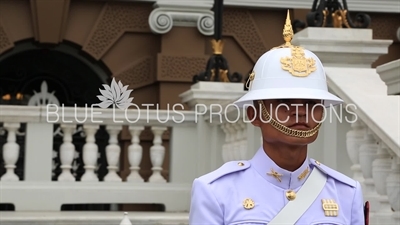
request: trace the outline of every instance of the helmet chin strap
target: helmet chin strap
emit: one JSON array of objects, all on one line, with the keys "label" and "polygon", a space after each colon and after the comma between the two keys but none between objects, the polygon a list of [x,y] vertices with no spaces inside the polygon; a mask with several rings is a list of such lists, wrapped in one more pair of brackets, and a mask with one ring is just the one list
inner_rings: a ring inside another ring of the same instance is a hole
[{"label": "helmet chin strap", "polygon": [[278,122],[278,121],[271,117],[267,110],[263,101],[259,100],[258,101],[259,105],[261,105],[262,109],[262,116],[263,116],[265,120],[270,121],[269,123],[276,129],[282,133],[289,136],[301,138],[308,138],[313,136],[317,133],[320,128],[322,123],[317,123],[319,124],[315,127],[309,130],[298,130],[292,129]]}]

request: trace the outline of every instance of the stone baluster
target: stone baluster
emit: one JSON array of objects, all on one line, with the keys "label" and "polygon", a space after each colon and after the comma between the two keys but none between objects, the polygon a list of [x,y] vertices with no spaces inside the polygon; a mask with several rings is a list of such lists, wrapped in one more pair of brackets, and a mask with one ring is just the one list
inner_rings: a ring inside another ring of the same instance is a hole
[{"label": "stone baluster", "polygon": [[109,145],[107,145],[105,151],[106,151],[106,155],[107,161],[108,167],[107,165],[108,172],[104,178],[104,181],[109,181],[114,182],[112,181],[120,182],[122,181],[121,177],[116,173],[119,169],[119,163],[121,151],[121,149],[118,143],[118,135],[123,127],[120,125],[108,125],[106,129],[109,134]]},{"label": "stone baluster", "polygon": [[5,164],[6,172],[1,178],[0,180],[3,181],[19,181],[19,177],[14,172],[19,155],[20,146],[16,143],[16,133],[17,131],[20,127],[20,123],[4,123],[4,127],[8,132],[7,138],[7,142],[3,146],[3,159]]},{"label": "stone baluster", "polygon": [[376,189],[377,193],[380,195],[379,199],[380,205],[380,209],[376,212],[375,216],[379,222],[384,219],[389,217],[388,216],[392,214],[390,207],[389,200],[387,194],[387,189],[386,180],[391,170],[391,158],[386,145],[381,141],[380,141],[377,154],[377,158],[373,161],[372,168],[372,175]]},{"label": "stone baluster", "polygon": [[360,163],[362,172],[364,179],[365,188],[363,192],[365,199],[371,202],[371,212],[376,212],[379,208],[379,196],[375,189],[374,181],[372,175],[372,167],[373,161],[377,158],[378,146],[377,142],[370,129],[368,127],[364,134],[364,141],[361,145],[359,151]]},{"label": "stone baluster", "polygon": [[391,208],[394,213],[392,215],[392,219],[393,221],[389,224],[400,224],[400,158],[391,151],[388,152],[392,155],[392,160],[391,171],[386,180],[386,184],[387,192],[388,197]]},{"label": "stone baluster", "polygon": [[128,177],[127,176],[127,181],[132,182],[144,182],[144,180],[140,175],[139,173],[140,169],[140,164],[142,160],[143,150],[142,146],[140,144],[140,135],[144,128],[142,125],[141,127],[135,126],[130,126],[129,129],[132,137],[131,140],[131,144],[128,148],[128,157],[130,165],[130,171],[131,171]]},{"label": "stone baluster", "polygon": [[230,158],[229,157],[229,148],[230,134],[227,128],[227,124],[229,123],[223,123],[220,125],[222,130],[224,131],[225,137],[225,141],[222,147],[222,156],[223,162],[228,162]]},{"label": "stone baluster", "polygon": [[152,127],[151,129],[154,135],[153,144],[153,145],[150,149],[150,153],[151,161],[153,166],[152,169],[153,173],[149,179],[149,182],[161,182],[165,184],[166,180],[161,174],[163,161],[164,161],[165,152],[165,148],[162,144],[162,134],[168,129],[165,127]]},{"label": "stone baluster", "polygon": [[347,132],[346,137],[346,146],[349,157],[353,164],[350,169],[353,171],[353,179],[359,181],[362,186],[363,190],[364,188],[364,178],[363,178],[360,164],[359,153],[359,149],[364,139],[365,126],[364,125],[359,119],[351,124],[351,130]]},{"label": "stone baluster", "polygon": [[240,150],[240,158],[241,160],[246,159],[247,155],[247,150],[248,152],[247,145],[247,125],[243,120],[239,120],[238,124],[239,123],[240,124],[241,132]]},{"label": "stone baluster", "polygon": [[240,150],[241,136],[241,127],[239,124],[235,123],[234,123],[230,125],[232,129],[231,131],[234,139],[233,144],[233,160],[240,160],[241,158]]},{"label": "stone baluster", "polygon": [[71,172],[73,160],[74,160],[75,152],[75,147],[73,143],[72,142],[72,134],[75,130],[76,126],[75,124],[61,124],[60,126],[62,130],[63,134],[63,142],[60,147],[59,153],[61,165],[60,167],[62,170],[61,174],[58,176],[57,180],[60,181],[76,181],[76,179]]},{"label": "stone baluster", "polygon": [[83,159],[85,172],[82,177],[80,181],[99,181],[99,177],[95,174],[95,170],[97,165],[98,153],[98,147],[96,143],[95,142],[95,135],[98,129],[99,129],[99,125],[84,124],[84,130],[86,134],[86,142],[84,146],[83,147]]},{"label": "stone baluster", "polygon": [[227,130],[229,134],[228,147],[228,161],[236,160],[235,159],[235,138],[236,140],[233,124],[229,123],[226,123]]}]

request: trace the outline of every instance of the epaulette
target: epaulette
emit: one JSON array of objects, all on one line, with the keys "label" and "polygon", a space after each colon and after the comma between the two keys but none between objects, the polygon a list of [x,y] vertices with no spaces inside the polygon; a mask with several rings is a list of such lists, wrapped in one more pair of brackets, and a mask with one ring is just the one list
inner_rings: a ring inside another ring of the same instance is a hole
[{"label": "epaulette", "polygon": [[316,160],[312,159],[310,159],[312,165],[313,165],[318,168],[329,177],[331,177],[338,181],[339,181],[352,187],[356,187],[356,181],[353,179],[337,171],[332,169],[329,167],[325,165],[324,165]]},{"label": "epaulette", "polygon": [[222,177],[229,174],[240,171],[244,170],[250,167],[250,162],[248,161],[231,161],[223,164],[222,166],[215,170],[211,172],[200,177],[199,179],[209,184]]}]

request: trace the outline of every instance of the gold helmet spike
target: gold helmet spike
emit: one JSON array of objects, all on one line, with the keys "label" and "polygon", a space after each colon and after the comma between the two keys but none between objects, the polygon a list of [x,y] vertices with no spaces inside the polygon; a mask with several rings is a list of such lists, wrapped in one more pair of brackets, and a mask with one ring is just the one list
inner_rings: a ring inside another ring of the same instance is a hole
[{"label": "gold helmet spike", "polygon": [[287,10],[287,16],[283,31],[283,39],[286,41],[285,46],[289,46],[291,45],[291,41],[294,35],[291,23],[289,10]]}]

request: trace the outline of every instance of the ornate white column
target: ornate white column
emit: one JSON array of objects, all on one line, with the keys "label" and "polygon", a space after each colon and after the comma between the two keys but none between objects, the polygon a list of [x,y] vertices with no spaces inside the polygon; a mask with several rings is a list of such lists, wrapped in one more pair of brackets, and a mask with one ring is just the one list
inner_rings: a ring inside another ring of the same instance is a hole
[{"label": "ornate white column", "polygon": [[197,27],[200,33],[204,35],[209,36],[213,34],[214,26],[214,18],[213,13],[211,10],[212,6],[212,2],[198,0],[189,4],[185,4],[181,1],[165,0],[158,0],[155,4],[156,8],[151,13],[149,17],[149,25],[151,29],[154,33],[161,34],[167,33],[171,30],[173,26],[178,26]]},{"label": "ornate white column", "polygon": [[107,128],[106,128],[109,134],[109,145],[107,145],[105,150],[106,152],[106,156],[108,165],[107,170],[108,168],[108,174],[104,177],[104,181],[118,181],[118,182],[122,181],[122,180],[117,173],[119,166],[120,153],[121,151],[120,147],[118,144],[118,135],[122,128],[122,126],[120,125],[108,125]]},{"label": "ornate white column", "polygon": [[150,129],[152,130],[154,135],[153,144],[150,149],[150,158],[153,166],[152,169],[153,173],[149,179],[149,182],[158,182],[165,183],[166,179],[161,175],[163,161],[164,161],[165,152],[165,148],[162,144],[162,134],[168,129],[165,127],[154,127],[154,126]]},{"label": "ornate white column", "polygon": [[86,134],[86,142],[84,146],[83,147],[83,159],[85,172],[82,177],[80,181],[99,181],[99,179],[95,173],[96,165],[97,167],[98,151],[98,147],[96,143],[95,142],[95,135],[98,129],[99,129],[99,125],[95,125],[87,124],[89,125],[84,124],[84,130]]},{"label": "ornate white column", "polygon": [[132,137],[131,141],[131,145],[128,148],[128,157],[130,165],[130,169],[131,171],[127,179],[130,182],[144,182],[143,178],[141,177],[139,173],[140,169],[140,164],[142,160],[142,156],[143,152],[142,146],[140,144],[140,135],[144,128],[142,125],[141,127],[135,126],[130,126],[130,128],[129,129]]},{"label": "ornate white column", "polygon": [[16,175],[14,171],[16,167],[16,163],[18,159],[20,147],[19,146],[16,142],[16,131],[19,129],[20,125],[19,123],[4,123],[4,127],[8,132],[7,138],[7,142],[3,147],[3,157],[5,165],[6,171],[6,173],[2,176],[0,180],[3,181],[19,181],[19,177]]},{"label": "ornate white column", "polygon": [[57,177],[58,181],[74,181],[76,180],[74,176],[72,175],[71,171],[72,167],[72,163],[74,159],[75,153],[75,147],[73,143],[72,142],[72,133],[75,129],[76,128],[76,124],[60,124],[61,128],[63,132],[63,143],[60,147],[59,153],[60,155],[60,161],[62,165],[59,167],[62,169],[62,173]]}]

